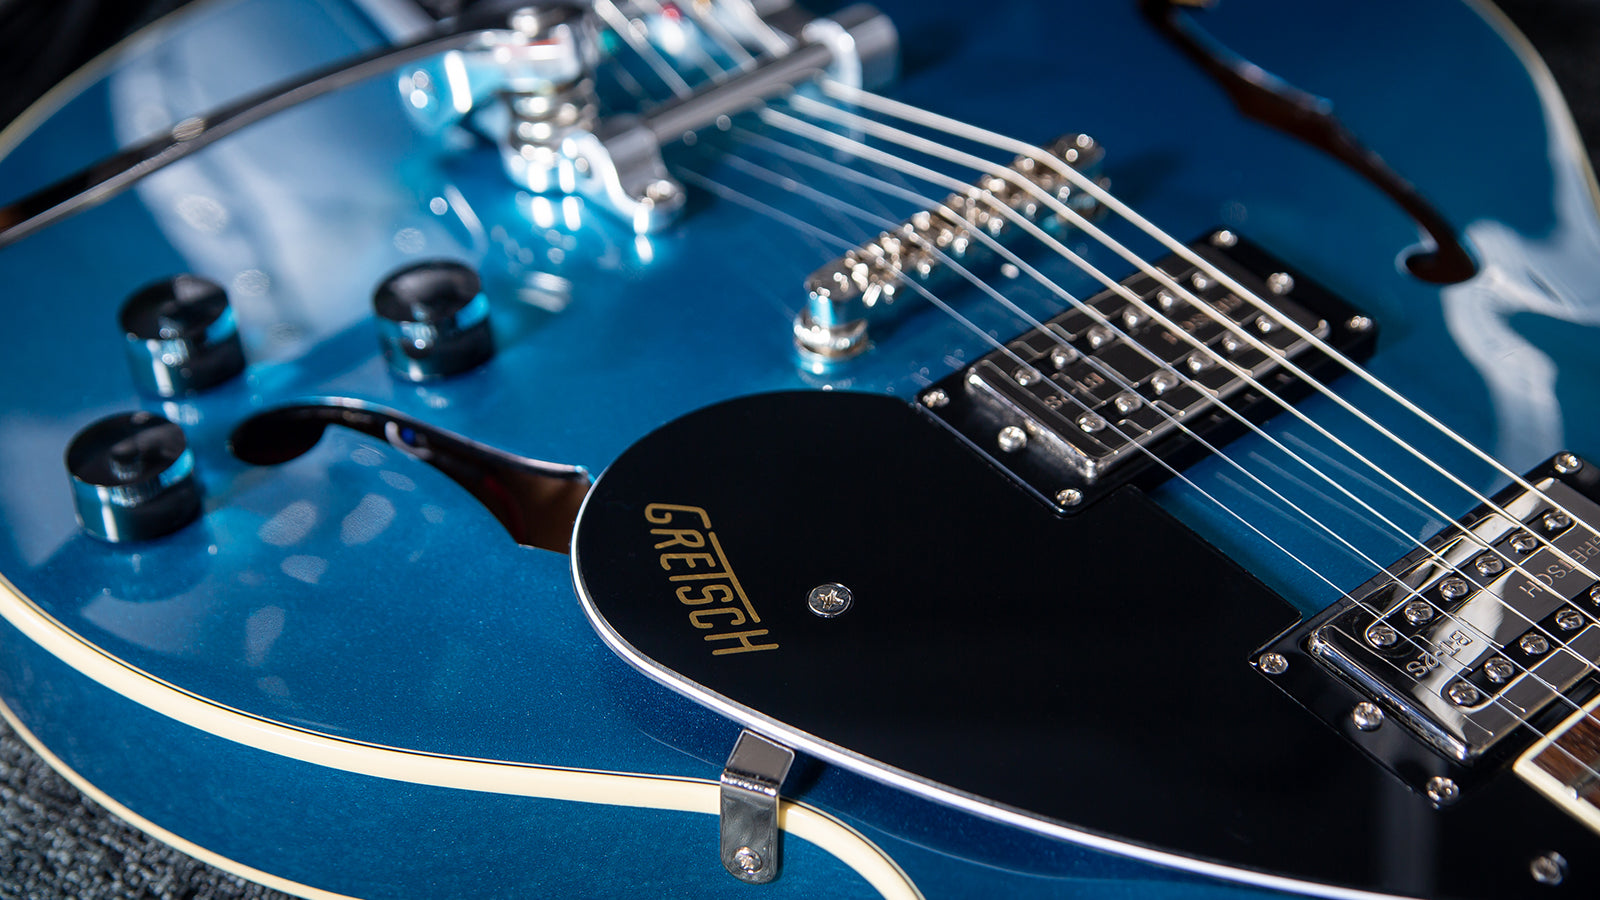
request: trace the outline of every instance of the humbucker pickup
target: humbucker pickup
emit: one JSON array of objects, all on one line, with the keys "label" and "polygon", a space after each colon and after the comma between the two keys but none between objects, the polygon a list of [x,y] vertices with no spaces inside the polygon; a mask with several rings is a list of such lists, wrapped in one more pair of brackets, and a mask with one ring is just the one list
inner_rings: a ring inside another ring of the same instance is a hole
[{"label": "humbucker pickup", "polygon": [[1172,291],[1148,274],[1135,274],[1119,283],[1141,302],[1109,288],[1019,336],[921,393],[920,403],[1037,494],[1066,513],[1085,508],[1093,499],[1138,476],[1147,484],[1162,479],[1191,460],[1200,444],[1229,440],[1250,422],[1260,422],[1283,409],[1265,394],[1292,400],[1310,390],[1301,378],[1285,369],[1286,360],[1311,375],[1324,371],[1331,361],[1286,321],[1354,358],[1370,353],[1375,331],[1370,320],[1320,286],[1230,232],[1220,231],[1189,246],[1253,294],[1248,300],[1176,254],[1156,263],[1183,291]]},{"label": "humbucker pickup", "polygon": [[[1590,699],[1600,653],[1600,472],[1571,454],[1559,454],[1507,488],[1323,611],[1256,652],[1255,661],[1274,656],[1284,664],[1279,672],[1262,669],[1271,679],[1419,790],[1418,773],[1445,776],[1464,788],[1498,767],[1482,763],[1510,758],[1572,716]],[[1402,724],[1416,739],[1402,742],[1381,734],[1374,723],[1390,719]],[[1352,709],[1367,704],[1366,727],[1352,726]]]}]

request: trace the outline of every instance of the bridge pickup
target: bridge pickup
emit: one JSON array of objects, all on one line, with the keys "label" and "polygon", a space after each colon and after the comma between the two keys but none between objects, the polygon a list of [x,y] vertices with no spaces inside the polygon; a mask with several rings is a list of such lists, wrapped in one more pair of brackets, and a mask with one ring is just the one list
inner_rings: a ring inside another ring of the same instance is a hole
[{"label": "bridge pickup", "polygon": [[[1524,476],[1532,491],[1514,484],[1333,604],[1256,653],[1281,656],[1285,664],[1272,680],[1418,789],[1417,773],[1446,775],[1464,789],[1528,747],[1541,733],[1554,733],[1593,693],[1600,645],[1600,472],[1564,453]],[[1517,770],[1550,769],[1549,740],[1529,752]],[[1380,712],[1366,715],[1367,729],[1352,726],[1351,710],[1360,702]],[[1396,721],[1402,729],[1377,728],[1378,721]],[[1413,740],[1395,739],[1409,731]]]},{"label": "bridge pickup", "polygon": [[1284,366],[1287,360],[1313,375],[1325,371],[1332,361],[1285,321],[1355,358],[1371,351],[1374,329],[1365,317],[1321,287],[1229,232],[1189,246],[1265,303],[1268,310],[1234,293],[1212,276],[1174,254],[1156,264],[1205,308],[1141,273],[1120,282],[1144,304],[1131,302],[1122,292],[1106,290],[1017,337],[922,393],[922,404],[1034,492],[1069,513],[1133,478],[1152,484],[1193,459],[1201,438],[1215,445],[1245,429],[1238,416],[1256,423],[1283,409],[1264,392],[1293,399],[1310,389]]}]

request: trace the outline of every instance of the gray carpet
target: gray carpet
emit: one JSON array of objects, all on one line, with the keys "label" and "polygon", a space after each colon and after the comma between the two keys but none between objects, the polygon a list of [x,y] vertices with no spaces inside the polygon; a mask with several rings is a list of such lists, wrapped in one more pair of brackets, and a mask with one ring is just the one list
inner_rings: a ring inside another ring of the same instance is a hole
[{"label": "gray carpet", "polygon": [[[121,900],[186,900],[278,898],[283,895],[235,879],[149,839],[84,798],[27,748],[25,744],[0,722],[0,900],[66,898]],[[1541,48],[1567,95],[1589,147],[1600,148],[1600,4],[1592,0],[1506,0],[1500,4]]]}]

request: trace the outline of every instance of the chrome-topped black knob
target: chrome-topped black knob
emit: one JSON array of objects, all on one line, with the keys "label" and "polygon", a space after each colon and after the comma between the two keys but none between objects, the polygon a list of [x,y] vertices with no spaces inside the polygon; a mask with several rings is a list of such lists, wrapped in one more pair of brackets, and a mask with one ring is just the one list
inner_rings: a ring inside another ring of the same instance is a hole
[{"label": "chrome-topped black knob", "polygon": [[200,514],[201,494],[194,473],[194,460],[181,427],[158,415],[141,411],[115,414],[92,423],[75,436],[65,452],[65,463],[70,477],[78,519],[88,534],[112,542],[148,540],[173,532],[193,521]]},{"label": "chrome-topped black knob", "polygon": [[477,275],[471,268],[453,261],[427,261],[395,272],[381,282],[373,298],[381,350],[395,376],[418,382],[456,375],[480,365],[493,355],[494,346],[489,324],[489,307]]},{"label": "chrome-topped black knob", "polygon": [[207,390],[239,374],[246,364],[235,320],[224,289],[212,281],[186,274],[151,283],[130,296],[121,309],[120,320],[127,341],[126,348],[134,379],[142,391],[157,397],[175,397]]}]

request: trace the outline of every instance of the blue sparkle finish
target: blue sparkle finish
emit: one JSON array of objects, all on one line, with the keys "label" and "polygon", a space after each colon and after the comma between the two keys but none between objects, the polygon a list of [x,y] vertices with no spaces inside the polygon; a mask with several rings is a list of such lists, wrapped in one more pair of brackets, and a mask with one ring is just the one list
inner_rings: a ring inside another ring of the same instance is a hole
[{"label": "blue sparkle finish", "polygon": [[[456,757],[714,781],[738,728],[639,676],[603,647],[577,605],[565,555],[518,546],[463,489],[399,449],[335,428],[306,456],[276,468],[249,468],[227,454],[228,431],[259,409],[335,396],[379,405],[509,452],[600,471],[638,436],[674,417],[733,395],[785,388],[872,390],[909,398],[989,345],[926,305],[915,305],[857,361],[820,374],[799,364],[790,332],[810,272],[880,229],[806,193],[810,189],[900,222],[914,206],[820,174],[792,152],[818,150],[750,116],[666,155],[693,195],[680,226],[645,238],[577,199],[531,196],[507,186],[493,146],[447,147],[415,130],[387,78],[291,110],[192,156],[116,199],[0,252],[12,343],[0,375],[0,571],[24,598],[98,652],[213,705],[324,736]],[[1101,140],[1117,194],[1183,240],[1220,224],[1247,235],[1360,305],[1382,328],[1370,371],[1519,473],[1562,448],[1600,460],[1599,371],[1593,364],[1600,237],[1589,175],[1569,123],[1485,10],[1448,0],[1306,9],[1260,0],[1232,0],[1205,14],[1205,27],[1240,54],[1333,102],[1340,117],[1460,226],[1484,270],[1474,281],[1441,289],[1410,278],[1399,261],[1418,239],[1413,225],[1373,188],[1316,151],[1239,117],[1216,90],[1123,4],[883,0],[906,49],[895,98],[1035,143],[1080,130]],[[0,697],[64,764],[150,822],[241,864],[320,889],[360,896],[719,896],[747,891],[718,866],[715,817],[433,787],[313,765],[201,732],[89,679],[8,623],[0,623]],[[355,7],[307,0],[212,0],[154,28],[0,139],[0,181],[9,200],[154,131],[251,89],[382,42],[381,29]],[[1235,897],[1257,890],[1024,833],[892,790],[850,772],[805,763],[789,793],[858,828],[930,896]],[[206,498],[203,519],[170,537],[132,547],[109,546],[80,532],[60,455],[75,432],[103,415],[138,407],[160,412],[186,429]],[[1370,575],[1370,566],[1256,497],[1223,460],[1207,460],[1156,493],[1162,504],[1310,614]],[[183,271],[227,286],[250,363],[244,377],[182,402],[141,396],[125,363],[115,311],[133,289]],[[423,386],[392,379],[376,351],[369,297],[385,273],[427,258],[459,259],[480,270],[499,352],[485,367]],[[1455,516],[1473,504],[1424,465],[1317,397],[1299,407]],[[1336,388],[1484,493],[1505,479],[1350,377]],[[1278,440],[1384,498],[1377,505],[1414,535],[1442,525],[1287,416],[1268,426]],[[826,852],[793,838],[772,896],[868,894],[868,886]],[[1283,486],[1339,532],[1359,532],[1364,520],[1312,479]],[[967,296],[954,301],[982,330],[1003,341],[1023,328],[1000,310]],[[1232,458],[1273,466],[1283,455],[1257,436],[1229,446]],[[1023,307],[1048,314],[1060,301],[1019,280],[1004,287]],[[1061,261],[1034,260],[1080,297],[1094,284]],[[1408,549],[1397,536],[1374,536],[1362,548],[1385,564]],[[1070,245],[1119,278],[1127,265],[1076,238]],[[1205,499],[1209,493],[1279,540],[1282,551]],[[1159,255],[1125,223],[1106,224],[1140,253]]]}]

